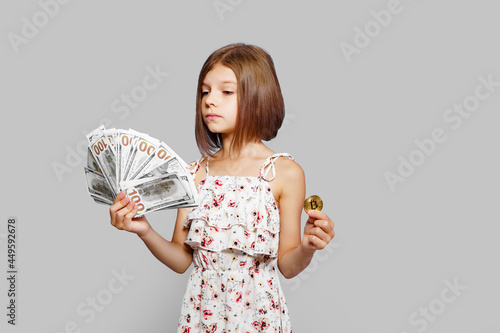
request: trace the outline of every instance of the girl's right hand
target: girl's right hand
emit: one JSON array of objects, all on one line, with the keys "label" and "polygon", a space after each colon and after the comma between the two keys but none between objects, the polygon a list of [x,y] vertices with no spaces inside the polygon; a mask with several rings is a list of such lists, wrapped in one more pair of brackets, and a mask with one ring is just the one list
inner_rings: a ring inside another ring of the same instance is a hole
[{"label": "girl's right hand", "polygon": [[127,198],[125,191],[121,191],[116,197],[110,209],[111,224],[115,227],[120,230],[125,230],[136,234],[140,237],[146,234],[151,228],[150,224],[144,216],[133,218],[137,211],[137,206],[133,200],[132,202],[128,196]]}]

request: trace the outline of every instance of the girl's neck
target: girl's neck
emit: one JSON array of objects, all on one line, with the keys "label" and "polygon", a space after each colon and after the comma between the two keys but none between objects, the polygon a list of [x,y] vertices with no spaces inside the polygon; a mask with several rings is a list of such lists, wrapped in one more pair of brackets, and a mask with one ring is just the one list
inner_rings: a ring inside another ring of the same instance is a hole
[{"label": "girl's neck", "polygon": [[260,141],[245,143],[239,151],[231,152],[229,147],[222,145],[224,146],[210,158],[210,174],[213,175],[246,176],[258,176],[257,170],[261,167],[264,160],[273,154],[273,151],[266,146]]},{"label": "girl's neck", "polygon": [[272,151],[263,144],[261,140],[257,139],[253,141],[244,143],[237,152],[231,149],[231,144],[234,137],[233,135],[222,135],[222,145],[221,149],[214,154],[214,158],[221,160],[237,160],[242,158],[251,157],[257,157],[263,154],[267,154]]},{"label": "girl's neck", "polygon": [[255,157],[261,155],[263,151],[270,151],[261,141],[256,141],[254,142],[244,143],[238,151],[231,150],[231,146],[223,144],[222,148],[214,155],[215,158],[221,160],[236,160],[247,157]]}]

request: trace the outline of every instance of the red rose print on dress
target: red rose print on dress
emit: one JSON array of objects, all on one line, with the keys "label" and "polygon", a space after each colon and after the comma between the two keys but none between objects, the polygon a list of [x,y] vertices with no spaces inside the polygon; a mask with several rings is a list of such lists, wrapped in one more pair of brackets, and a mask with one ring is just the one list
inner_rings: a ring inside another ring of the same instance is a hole
[{"label": "red rose print on dress", "polygon": [[[213,242],[213,238],[211,237],[204,237],[203,239],[202,237],[201,246],[203,246],[204,247],[209,245]],[[204,262],[208,264],[208,262],[206,256],[203,256],[203,258]]]},{"label": "red rose print on dress", "polygon": [[204,310],[203,312],[203,316],[204,320],[208,320],[208,318],[209,318],[213,315],[212,311],[208,310]]},{"label": "red rose print on dress", "polygon": [[252,326],[260,331],[267,330],[267,329],[269,326],[269,321],[266,319],[268,318],[263,318],[258,321],[254,321],[252,325],[254,325]]},{"label": "red rose print on dress", "polygon": [[271,302],[270,309],[273,310],[279,310],[279,303],[275,303],[274,300],[271,300]]},{"label": "red rose print on dress", "polygon": [[264,236],[260,234],[259,236],[258,234],[257,241],[258,242],[260,243],[265,242],[265,238]]},{"label": "red rose print on dress", "polygon": [[215,210],[219,210],[221,207],[221,202],[224,200],[225,194],[221,194],[212,200],[212,203],[211,208]]},{"label": "red rose print on dress", "polygon": [[[207,265],[208,267],[208,259],[203,253],[202,258],[202,259],[206,266]],[[203,281],[202,282],[203,284]]]}]

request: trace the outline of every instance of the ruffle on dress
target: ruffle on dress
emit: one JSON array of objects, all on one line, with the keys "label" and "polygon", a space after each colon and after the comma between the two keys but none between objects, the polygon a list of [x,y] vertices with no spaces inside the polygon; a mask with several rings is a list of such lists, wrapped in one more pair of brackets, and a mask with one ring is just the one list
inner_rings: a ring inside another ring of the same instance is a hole
[{"label": "ruffle on dress", "polygon": [[278,252],[280,223],[279,216],[279,211],[268,183],[260,178],[256,177],[207,176],[199,185],[200,206],[192,209],[189,213],[184,226],[190,229],[184,242],[194,248],[199,248],[212,251],[221,251],[227,249],[236,249],[252,255],[268,255],[275,258]]}]

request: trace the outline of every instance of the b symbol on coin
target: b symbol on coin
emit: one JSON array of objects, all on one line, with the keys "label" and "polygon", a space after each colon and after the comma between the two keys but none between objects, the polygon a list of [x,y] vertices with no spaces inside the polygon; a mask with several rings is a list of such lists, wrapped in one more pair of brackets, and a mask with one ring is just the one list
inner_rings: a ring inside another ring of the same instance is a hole
[{"label": "b symbol on coin", "polygon": [[322,199],[318,196],[317,195],[313,195],[309,197],[304,201],[304,209],[306,213],[310,210],[314,210],[321,211],[323,207],[323,203]]},{"label": "b symbol on coin", "polygon": [[316,210],[318,207],[318,205],[316,201],[315,200],[311,200],[310,204],[311,206],[311,208],[312,210]]}]

